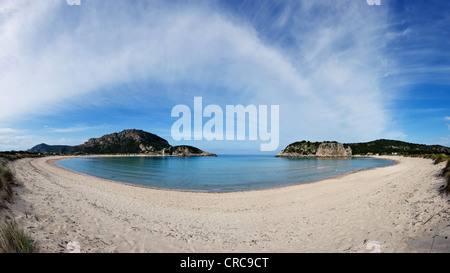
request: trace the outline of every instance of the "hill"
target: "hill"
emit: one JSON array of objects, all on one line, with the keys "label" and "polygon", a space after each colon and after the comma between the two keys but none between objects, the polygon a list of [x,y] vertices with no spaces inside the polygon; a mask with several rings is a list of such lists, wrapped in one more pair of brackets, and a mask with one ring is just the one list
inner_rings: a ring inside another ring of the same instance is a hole
[{"label": "hill", "polygon": [[39,144],[29,150],[29,152],[75,154],[143,154],[169,156],[215,156],[217,155],[205,152],[195,147],[185,145],[181,146],[171,146],[168,141],[154,134],[143,131],[143,130],[130,129],[116,133],[108,134],[98,138],[92,138],[83,144],[75,146],[68,146]]},{"label": "hill", "polygon": [[278,157],[309,157],[313,156],[317,157],[330,156],[347,156],[356,155],[379,154],[419,155],[430,154],[445,154],[450,155],[450,148],[439,145],[431,145],[417,144],[394,140],[382,139],[363,143],[346,143],[342,144],[335,141],[318,142],[302,141],[291,143],[283,151],[276,155]]},{"label": "hill", "polygon": [[379,154],[390,154],[395,153],[403,155],[428,154],[438,154],[442,153],[445,154],[450,155],[450,148],[445,146],[437,145],[431,145],[417,144],[394,140],[381,139],[373,141],[362,143],[352,143],[344,144],[350,146],[354,154],[364,155],[368,153]]},{"label": "hill", "polygon": [[324,142],[318,142],[302,141],[293,143],[287,146],[283,151],[276,155],[276,157],[343,157],[352,156],[352,149],[348,146],[346,147],[342,144],[334,141]]},{"label": "hill", "polygon": [[44,143],[37,145],[32,148],[28,150],[28,152],[33,153],[66,153],[70,151],[73,147],[72,146],[64,145],[48,145]]}]

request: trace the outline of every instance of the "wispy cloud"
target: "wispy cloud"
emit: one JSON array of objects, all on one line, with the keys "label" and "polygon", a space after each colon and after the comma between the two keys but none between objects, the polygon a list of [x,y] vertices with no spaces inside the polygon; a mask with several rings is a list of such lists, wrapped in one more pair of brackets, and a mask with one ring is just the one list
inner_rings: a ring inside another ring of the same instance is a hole
[{"label": "wispy cloud", "polygon": [[21,130],[9,128],[0,128],[0,135],[3,134],[12,134],[21,133],[25,131],[23,130]]},{"label": "wispy cloud", "polygon": [[63,128],[48,128],[51,132],[60,133],[70,133],[87,131],[92,130],[97,130],[105,127],[103,126],[90,126],[76,125],[78,126]]},{"label": "wispy cloud", "polygon": [[[414,27],[394,31],[389,24],[389,5],[372,8],[363,1],[324,1],[242,2],[250,16],[246,17],[231,11],[218,2],[177,3],[138,1],[136,6],[123,1],[85,1],[81,6],[74,8],[59,0],[37,1],[5,0],[0,5],[0,41],[0,75],[2,102],[0,109],[0,122],[6,123],[32,115],[55,115],[62,110],[75,105],[81,109],[87,105],[101,107],[110,101],[119,104],[131,99],[136,107],[144,108],[151,104],[151,99],[144,101],[139,98],[165,95],[167,107],[178,103],[175,98],[187,98],[200,95],[216,104],[229,103],[280,104],[281,135],[286,143],[299,138],[352,141],[370,140],[385,135],[404,135],[392,122],[387,108],[394,93],[390,88],[394,81],[388,83],[385,75],[393,75],[402,71],[386,48],[393,40],[409,36]],[[157,90],[149,88],[138,89],[130,96],[117,89],[120,84],[142,82],[165,87]],[[79,132],[91,128],[70,125],[66,128],[52,128],[55,133]],[[273,5],[281,6],[276,13]]]},{"label": "wispy cloud", "polygon": [[446,136],[435,139],[430,140],[434,143],[437,143],[444,146],[450,147],[450,135],[446,135]]}]

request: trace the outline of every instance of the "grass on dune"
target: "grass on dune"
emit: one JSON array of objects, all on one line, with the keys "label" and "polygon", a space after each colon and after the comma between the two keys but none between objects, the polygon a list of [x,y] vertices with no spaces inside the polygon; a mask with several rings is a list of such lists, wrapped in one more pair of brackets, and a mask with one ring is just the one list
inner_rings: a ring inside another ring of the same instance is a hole
[{"label": "grass on dune", "polygon": [[9,200],[12,196],[12,186],[14,179],[13,173],[10,171],[6,164],[3,160],[0,160],[0,191],[3,191],[7,194],[3,197],[5,201],[6,200]]},{"label": "grass on dune", "polygon": [[39,253],[39,244],[27,233],[21,228],[13,221],[9,220],[2,223],[0,223],[0,253]]},{"label": "grass on dune", "polygon": [[450,159],[448,159],[445,167],[442,172],[442,175],[445,179],[446,183],[443,189],[443,192],[450,194]]},{"label": "grass on dune", "polygon": [[[14,221],[9,220],[7,221],[0,221],[0,253],[34,253],[39,252],[39,245],[32,237],[16,224]],[[5,201],[10,201],[13,195],[13,191],[12,187],[14,182],[14,175],[8,167],[5,159],[0,158],[0,209],[5,208]],[[17,157],[12,160],[18,159]]]}]

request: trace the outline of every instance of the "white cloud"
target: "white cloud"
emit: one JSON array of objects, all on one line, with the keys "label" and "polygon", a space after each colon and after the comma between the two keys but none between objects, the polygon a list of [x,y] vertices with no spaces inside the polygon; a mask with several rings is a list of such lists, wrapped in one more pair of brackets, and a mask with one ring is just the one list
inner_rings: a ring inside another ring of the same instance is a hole
[{"label": "white cloud", "polygon": [[437,143],[437,144],[445,146],[450,147],[450,135],[449,135],[435,139],[431,139],[432,143]]},{"label": "white cloud", "polygon": [[[286,10],[279,19],[277,27],[289,27],[293,41],[293,53],[289,53],[261,38],[257,30],[251,26],[203,5],[188,5],[176,8],[164,3],[136,8],[118,1],[111,5],[105,2],[87,2],[75,10],[65,5],[65,1],[22,1],[10,0],[0,3],[0,40],[4,42],[0,46],[0,75],[2,102],[0,109],[0,122],[6,122],[29,115],[54,113],[68,106],[82,94],[92,94],[100,89],[124,83],[146,79],[165,85],[187,83],[211,89],[207,95],[235,99],[236,103],[280,104],[281,132],[289,141],[301,138],[343,140],[347,141],[372,139],[383,134],[390,124],[379,80],[380,76],[387,74],[382,67],[385,13],[369,11],[352,2],[326,2],[335,12],[330,12],[329,17],[321,17],[311,11],[324,3],[309,4],[299,9]],[[56,130],[63,132],[75,132],[82,128],[71,127]],[[181,91],[170,90],[170,96],[187,95]],[[115,93],[107,96],[114,101]]]},{"label": "white cloud", "polygon": [[0,135],[0,151],[19,150],[25,149],[23,148],[25,147],[31,147],[36,144],[33,137],[32,136],[20,135]]},{"label": "white cloud", "polygon": [[24,132],[24,130],[21,130],[9,128],[0,128],[0,134],[12,134]]},{"label": "white cloud", "polygon": [[68,133],[81,132],[90,130],[94,130],[104,128],[104,126],[86,126],[78,125],[76,126],[64,128],[46,128],[48,129],[52,132],[59,133]]}]

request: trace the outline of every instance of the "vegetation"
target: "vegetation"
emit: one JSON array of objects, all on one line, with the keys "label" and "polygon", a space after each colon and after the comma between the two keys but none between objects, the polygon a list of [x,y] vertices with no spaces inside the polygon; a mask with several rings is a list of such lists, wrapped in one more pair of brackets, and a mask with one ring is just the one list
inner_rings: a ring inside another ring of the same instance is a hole
[{"label": "vegetation", "polygon": [[0,200],[0,204],[2,204],[4,200],[8,201],[12,198],[12,194],[13,194],[12,190],[13,178],[13,174],[6,165],[6,163],[4,160],[0,160],[0,193],[3,192],[6,194],[0,194],[2,198],[2,200]]},{"label": "vegetation", "polygon": [[29,152],[34,153],[69,153],[74,147],[66,145],[48,145],[44,143],[37,145],[30,149]]},{"label": "vegetation", "polygon": [[72,154],[76,155],[93,154],[140,154],[142,153],[160,155],[179,155],[180,150],[187,152],[186,155],[199,155],[203,153],[203,151],[195,147],[185,145],[172,147],[168,142],[168,141],[156,135],[140,130],[131,129],[122,131],[122,132],[105,135],[99,138],[92,138],[83,144],[76,146],[53,145],[41,144],[37,145],[29,150],[29,152],[36,152],[48,154]]},{"label": "vegetation", "polygon": [[429,159],[433,160],[434,164],[438,164],[447,160],[450,159],[450,156],[445,154],[409,154],[411,155],[406,155],[404,156],[411,157],[417,157]]},{"label": "vegetation", "polygon": [[12,197],[13,193],[12,188],[13,183],[14,185],[14,178],[13,174],[9,168],[8,169],[7,162],[8,162],[28,157],[36,157],[43,156],[39,154],[20,151],[21,152],[0,152],[0,203],[2,207],[4,201],[9,201]]},{"label": "vegetation", "polygon": [[448,161],[447,162],[445,167],[442,171],[442,175],[444,178],[446,182],[446,183],[442,189],[444,193],[450,194],[450,158],[446,160]]},{"label": "vegetation", "polygon": [[0,253],[35,253],[39,252],[39,244],[28,234],[13,221],[7,221],[0,224]]},{"label": "vegetation", "polygon": [[414,155],[435,154],[439,154],[450,155],[450,148],[448,147],[437,145],[428,145],[409,143],[401,141],[393,140],[382,139],[364,143],[354,143],[344,144],[350,146],[352,150],[353,154],[365,155],[369,153],[384,155],[389,154],[396,153],[400,155]]},{"label": "vegetation", "polygon": [[43,155],[39,153],[20,151],[11,151],[7,152],[0,152],[0,160],[7,161],[12,161],[24,158],[36,157],[40,157],[43,156]]},{"label": "vegetation", "polygon": [[450,194],[450,156],[445,154],[424,154],[420,155],[408,155],[408,157],[420,157],[430,159],[432,159],[434,164],[438,164],[444,162],[446,162],[446,166],[442,169],[441,176],[443,176],[445,180],[445,184],[442,188],[442,192],[449,194]]},{"label": "vegetation", "polygon": [[[35,253],[39,251],[39,247],[36,241],[31,238],[29,234],[25,233],[14,221],[6,221],[2,223],[0,221],[0,253]],[[12,172],[7,166],[7,162],[27,157],[37,157],[42,155],[38,154],[25,152],[0,152],[0,209],[5,207],[5,201],[10,201],[13,195],[13,191],[12,187],[14,183],[14,176]]]},{"label": "vegetation", "polygon": [[156,135],[140,130],[125,130],[121,132],[105,135],[99,138],[93,138],[81,145],[76,146],[71,150],[74,152],[92,154],[115,154],[140,153],[147,151],[153,153],[159,153],[162,149],[171,147],[166,140]]},{"label": "vegetation", "polygon": [[313,142],[302,140],[304,141],[295,142],[287,146],[283,151],[285,153],[296,153],[302,155],[312,155],[316,154],[317,149],[322,142]]},{"label": "vegetation", "polygon": [[448,161],[450,158],[450,156],[449,156],[445,154],[439,154],[434,157],[434,164],[438,164],[442,162]]},{"label": "vegetation", "polygon": [[177,146],[169,147],[168,152],[170,154],[178,152],[176,151],[182,149],[186,149],[192,154],[202,154],[203,152],[202,150],[192,146],[186,145],[181,145]]}]

